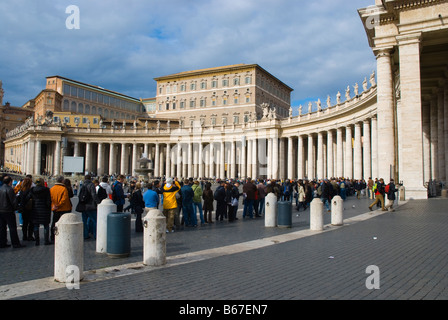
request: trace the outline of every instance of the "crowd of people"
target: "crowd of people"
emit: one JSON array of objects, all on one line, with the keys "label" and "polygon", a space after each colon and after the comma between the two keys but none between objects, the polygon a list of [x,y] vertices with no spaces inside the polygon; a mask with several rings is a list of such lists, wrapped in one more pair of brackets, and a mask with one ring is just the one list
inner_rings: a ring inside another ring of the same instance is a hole
[{"label": "crowd of people", "polygon": [[[382,210],[392,210],[397,190],[393,181],[386,185],[383,179],[354,180],[339,178],[312,180],[266,180],[249,178],[242,180],[185,179],[180,181],[176,178],[157,179],[150,182],[139,181],[134,178],[121,175],[111,177],[105,176],[94,180],[88,173],[81,182],[73,181],[62,176],[56,177],[55,183],[50,189],[43,178],[39,178],[34,181],[29,175],[14,185],[12,177],[5,175],[0,177],[0,248],[11,246],[7,242],[7,226],[9,229],[12,246],[17,249],[23,247],[25,241],[34,241],[36,245],[40,245],[40,225],[44,231],[43,238],[45,246],[53,243],[55,226],[63,214],[75,211],[81,213],[84,227],[84,239],[96,238],[97,207],[106,198],[111,199],[117,207],[117,212],[129,211],[135,215],[135,232],[143,232],[142,216],[151,209],[160,209],[166,218],[167,234],[186,227],[195,227],[222,221],[235,222],[238,218],[238,207],[242,204],[242,219],[255,219],[264,215],[266,196],[270,193],[275,194],[278,201],[291,201],[297,211],[306,210],[314,198],[320,198],[328,212],[332,211],[330,204],[333,197],[339,195],[344,201],[348,196],[367,197],[375,201],[368,207],[371,211],[375,205],[380,206]],[[20,213],[20,222],[23,234],[23,241],[19,240],[15,213]],[[75,195],[79,199],[76,208],[72,207],[72,199]]]}]

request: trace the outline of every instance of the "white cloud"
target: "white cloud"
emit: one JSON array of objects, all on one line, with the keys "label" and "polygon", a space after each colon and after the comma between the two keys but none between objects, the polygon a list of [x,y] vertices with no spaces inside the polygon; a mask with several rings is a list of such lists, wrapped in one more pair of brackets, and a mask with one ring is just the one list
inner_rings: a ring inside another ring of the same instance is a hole
[{"label": "white cloud", "polygon": [[[5,87],[6,99],[14,105],[20,105],[35,97],[44,86],[45,77],[56,74],[121,92],[136,97],[150,97],[155,95],[155,77],[188,70],[239,63],[257,63],[294,89],[293,101],[317,97],[324,101],[329,93],[333,96],[348,85],[360,82],[376,67],[363,27],[356,10],[372,4],[374,0],[322,0],[316,1],[294,0],[206,0],[126,1],[112,0],[108,1],[66,0],[56,2],[51,0],[16,0],[3,2],[0,17],[0,29],[3,33],[0,39],[0,77]],[[72,4],[80,6],[81,30],[66,30],[65,25],[66,15],[65,8]]]}]

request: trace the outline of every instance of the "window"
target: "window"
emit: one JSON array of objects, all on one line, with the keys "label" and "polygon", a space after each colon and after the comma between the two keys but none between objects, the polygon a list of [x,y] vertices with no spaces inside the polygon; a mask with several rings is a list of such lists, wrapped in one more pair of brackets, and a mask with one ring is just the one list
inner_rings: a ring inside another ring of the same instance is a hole
[{"label": "window", "polygon": [[181,84],[180,89],[181,92],[185,92],[186,91],[186,87],[185,84]]},{"label": "window", "polygon": [[224,97],[223,100],[223,105],[227,105],[227,97]]},{"label": "window", "polygon": [[169,110],[169,103],[166,103],[166,110]]},{"label": "window", "polygon": [[180,103],[180,108],[183,109],[185,108],[185,103],[186,102],[182,101]]},{"label": "window", "polygon": [[169,85],[167,85],[166,90],[166,94],[170,94],[171,93],[171,89]]},{"label": "window", "polygon": [[234,116],[234,124],[239,124],[239,116]]},{"label": "window", "polygon": [[247,95],[246,98],[246,103],[250,103],[250,95]]},{"label": "window", "polygon": [[238,86],[240,84],[240,80],[237,76],[237,78],[234,78],[233,82],[234,86]]},{"label": "window", "polygon": [[216,125],[216,117],[212,117],[211,120],[211,125],[214,126]]},{"label": "window", "polygon": [[207,85],[205,81],[204,81],[202,82],[201,83],[201,89],[203,90],[207,89]]},{"label": "window", "polygon": [[222,123],[223,125],[227,125],[227,117],[223,117],[222,119]]},{"label": "window", "polygon": [[238,97],[234,97],[234,104],[238,104],[239,100]]},{"label": "window", "polygon": [[64,122],[66,123],[70,123],[70,117],[64,117]]},{"label": "window", "polygon": [[82,122],[84,124],[86,124],[88,122],[88,118],[87,117],[83,117]]},{"label": "window", "polygon": [[205,107],[206,105],[206,103],[204,99],[201,99],[200,102],[200,107]]},{"label": "window", "polygon": [[80,103],[78,106],[78,113],[82,114],[83,112],[84,114],[84,109],[83,104]]},{"label": "window", "polygon": [[228,80],[227,79],[223,79],[222,82],[223,87],[227,87],[228,85]]},{"label": "window", "polygon": [[212,101],[212,106],[216,106],[216,98],[213,98]]},{"label": "window", "polygon": [[193,90],[191,91],[196,90],[196,82],[195,84],[194,82],[190,84],[190,90]]},{"label": "window", "polygon": [[196,105],[195,100],[191,100],[190,103],[190,108],[195,108]]},{"label": "window", "polygon": [[69,111],[69,102],[68,100],[64,100],[63,110],[65,111]]},{"label": "window", "polygon": [[218,84],[218,82],[215,78],[212,82],[212,88],[217,88]]},{"label": "window", "polygon": [[86,114],[90,114],[90,107],[91,106],[87,105],[85,107],[85,112]]},{"label": "window", "polygon": [[93,124],[99,124],[99,119],[95,117],[94,119],[93,117]]},{"label": "window", "polygon": [[245,84],[251,84],[252,82],[252,78],[249,76],[248,75],[245,79]]}]

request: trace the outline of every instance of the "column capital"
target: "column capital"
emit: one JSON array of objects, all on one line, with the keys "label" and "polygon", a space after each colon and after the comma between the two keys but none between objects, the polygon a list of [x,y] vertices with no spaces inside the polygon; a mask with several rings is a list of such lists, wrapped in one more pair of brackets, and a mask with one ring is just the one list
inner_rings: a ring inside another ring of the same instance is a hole
[{"label": "column capital", "polygon": [[374,53],[376,57],[376,59],[384,57],[391,57],[392,53],[394,49],[394,47],[393,46],[390,46],[386,47],[378,47],[373,49]]}]

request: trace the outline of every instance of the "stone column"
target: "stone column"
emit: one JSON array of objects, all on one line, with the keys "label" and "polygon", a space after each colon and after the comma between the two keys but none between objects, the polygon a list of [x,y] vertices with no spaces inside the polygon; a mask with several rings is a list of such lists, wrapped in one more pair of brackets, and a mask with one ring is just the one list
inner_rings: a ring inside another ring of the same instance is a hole
[{"label": "stone column", "polygon": [[230,169],[230,178],[234,179],[235,177],[236,179],[236,143],[235,141],[231,141],[231,152]]},{"label": "stone column", "polygon": [[74,143],[74,157],[79,157],[80,154],[79,149],[79,143],[80,142],[76,141]]},{"label": "stone column", "polygon": [[331,178],[335,176],[334,171],[334,160],[333,141],[333,134],[332,130],[328,130],[327,133],[327,178]]},{"label": "stone column", "polygon": [[98,151],[97,170],[97,175],[99,176],[103,176],[105,172],[104,169],[105,167],[103,161],[104,163],[104,144],[102,143],[98,143]]},{"label": "stone column", "polygon": [[209,172],[209,177],[212,178],[215,176],[215,164],[214,155],[215,153],[213,141],[212,143],[211,141],[209,151],[210,155],[209,166],[210,174]]},{"label": "stone column", "polygon": [[187,143],[187,159],[188,157],[187,164],[187,178],[193,177],[193,146],[192,142],[188,142],[190,143]]},{"label": "stone column", "polygon": [[273,139],[272,149],[273,149],[272,155],[273,159],[273,178],[278,180],[279,176],[279,139],[276,133],[276,135]]},{"label": "stone column", "polygon": [[337,128],[337,173],[336,173],[338,178],[343,177],[344,175],[343,156],[343,129],[341,128]]},{"label": "stone column", "polygon": [[370,124],[370,120],[364,120],[363,123],[363,143],[364,141],[363,155],[364,161],[363,159],[364,165],[363,164],[364,171],[364,178],[366,181],[372,176],[371,169],[371,151]]},{"label": "stone column", "polygon": [[204,176],[204,169],[203,152],[203,147],[201,142],[199,142],[198,145],[198,174],[200,178],[203,178]]},{"label": "stone column", "polygon": [[247,142],[247,176],[252,178],[252,147],[253,141],[250,139],[248,139]]},{"label": "stone column", "polygon": [[297,160],[297,177],[298,179],[302,179],[305,177],[304,170],[304,138],[299,133],[298,140]]},{"label": "stone column", "polygon": [[294,179],[294,174],[293,151],[293,139],[292,137],[288,137],[288,142],[287,161],[287,178],[290,179]]},{"label": "stone column", "polygon": [[154,176],[159,177],[161,176],[160,167],[160,155],[159,157],[160,151],[160,144],[157,142],[155,145],[154,165]]},{"label": "stone column", "polygon": [[241,175],[240,173],[241,178],[246,178],[247,176],[246,165],[247,167],[246,160],[246,138],[247,137],[243,136],[241,142]]},{"label": "stone column", "polygon": [[422,119],[423,141],[423,159],[424,163],[423,166],[424,170],[423,175],[424,182],[429,182],[431,178],[431,170],[430,149],[431,145],[430,138],[430,102],[426,101],[424,105],[422,105]]},{"label": "stone column", "polygon": [[430,102],[431,113],[430,118],[430,127],[431,133],[430,131],[431,141],[431,180],[439,180],[439,175],[438,152],[438,105],[437,96],[432,98]]},{"label": "stone column", "polygon": [[59,175],[61,174],[61,141],[56,141],[55,144],[55,148],[54,167],[54,175],[58,176]]},{"label": "stone column", "polygon": [[345,166],[345,170],[344,174],[346,178],[353,178],[353,158],[352,137],[352,129],[350,125],[346,127],[346,143],[345,162],[344,160]]},{"label": "stone column", "polygon": [[252,143],[252,176],[255,180],[258,176],[258,166],[257,147],[257,139],[255,138]]},{"label": "stone column", "polygon": [[372,161],[372,179],[379,178],[378,165],[378,136],[377,131],[378,133],[377,121],[377,117],[376,115],[372,117],[371,132],[372,136],[371,140],[372,146],[372,155],[371,153]]},{"label": "stone column", "polygon": [[[393,80],[391,54],[391,48],[387,48],[378,51],[377,56],[377,102],[378,132],[381,138],[377,139],[378,147],[378,159],[381,159],[381,165],[377,167],[379,178],[384,178],[385,181],[389,181],[390,177],[390,167],[395,165],[395,140],[394,119]],[[402,88],[404,87],[403,81],[401,84]],[[387,139],[382,138],[387,136]]]},{"label": "stone column", "polygon": [[[171,177],[171,144],[167,142],[166,147],[165,166],[165,170],[164,175],[165,173],[166,178]],[[159,172],[159,176],[163,176],[163,172]],[[157,177],[155,174],[155,170],[154,172],[154,176]]]},{"label": "stone column", "polygon": [[323,149],[323,134],[322,132],[318,132],[317,152],[317,177],[318,179],[322,179],[325,178],[324,175],[324,162],[323,158],[324,154]]},{"label": "stone column", "polygon": [[[447,182],[448,180],[448,164],[447,166],[446,162],[448,159],[448,83],[446,82],[445,81],[444,96],[444,142],[445,148],[444,146],[445,154],[445,182]],[[448,186],[445,187],[448,188]]]},{"label": "stone column", "polygon": [[126,145],[127,144],[123,143],[121,145],[121,153],[120,174],[125,175],[127,173],[126,164]]},{"label": "stone column", "polygon": [[362,179],[363,177],[363,171],[362,154],[362,150],[361,129],[361,125],[359,122],[355,123],[355,131],[354,152],[354,174],[353,178],[356,179]]},{"label": "stone column", "polygon": [[135,170],[137,168],[138,152],[138,145],[137,143],[133,143],[132,148],[133,149],[132,156],[132,164],[131,175],[136,175]]},{"label": "stone column", "polygon": [[27,163],[28,161],[27,168],[27,173],[34,175],[38,173],[35,173],[35,142],[31,140],[28,143],[28,156]]},{"label": "stone column", "polygon": [[92,170],[92,143],[90,142],[86,142],[86,146],[85,161],[85,170],[89,175]]},{"label": "stone column", "polygon": [[420,62],[420,34],[396,37],[399,42],[401,97],[401,123],[398,123],[398,132],[403,135],[400,140],[399,145],[402,165],[399,169],[399,177],[403,182],[406,189],[406,199],[427,199],[427,191],[424,187],[423,174],[423,140],[422,136],[421,89]]},{"label": "stone column", "polygon": [[311,180],[315,178],[315,173],[314,146],[313,136],[314,135],[310,134],[308,136],[308,179]]},{"label": "stone column", "polygon": [[272,175],[273,170],[272,157],[273,148],[272,147],[272,138],[268,137],[267,138],[267,162],[266,160],[267,166],[267,176],[268,178],[272,178],[273,174]]},{"label": "stone column", "polygon": [[225,145],[224,141],[221,140],[220,145],[220,158],[219,169],[220,167],[219,175],[221,179],[225,179]]},{"label": "stone column", "polygon": [[34,174],[37,175],[41,175],[41,157],[42,159],[41,150],[41,143],[43,143],[39,140],[36,140],[35,143],[35,163]]},{"label": "stone column", "polygon": [[114,143],[110,143],[109,150],[109,175],[111,175],[115,174],[116,166],[116,158],[115,149],[115,145]]}]

